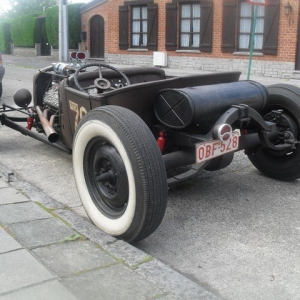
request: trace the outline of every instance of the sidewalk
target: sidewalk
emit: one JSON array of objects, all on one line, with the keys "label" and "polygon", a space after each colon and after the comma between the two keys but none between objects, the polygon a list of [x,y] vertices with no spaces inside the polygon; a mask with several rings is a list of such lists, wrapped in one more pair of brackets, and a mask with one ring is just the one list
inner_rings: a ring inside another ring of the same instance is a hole
[{"label": "sidewalk", "polygon": [[0,164],[0,300],[72,300],[79,299],[83,300],[110,299],[122,300],[161,299],[167,300],[184,299],[218,299],[198,285],[154,258],[126,243],[116,239],[102,232],[90,223],[28,183],[20,180],[11,172]]}]

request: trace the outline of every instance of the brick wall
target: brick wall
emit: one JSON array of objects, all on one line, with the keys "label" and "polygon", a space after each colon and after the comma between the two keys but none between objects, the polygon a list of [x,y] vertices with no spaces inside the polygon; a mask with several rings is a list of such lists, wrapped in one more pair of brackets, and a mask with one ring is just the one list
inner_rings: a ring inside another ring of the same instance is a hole
[{"label": "brick wall", "polygon": [[[155,0],[154,2],[158,4],[158,47],[157,51],[167,52],[168,64],[168,68],[181,68],[197,70],[217,71],[238,70],[246,73],[248,65],[248,56],[236,54],[222,53],[221,49],[222,29],[222,0],[213,0],[213,47],[211,53],[200,53],[165,51],[165,14],[166,16],[165,5],[172,0]],[[251,73],[274,77],[291,78],[293,75],[296,57],[298,22],[299,0],[288,0],[293,8],[289,24],[288,19],[284,12],[285,0],[280,0],[279,34],[277,55],[258,55],[253,57]],[[141,51],[119,50],[118,43],[119,36],[118,11],[118,7],[124,4],[124,0],[109,0],[84,12],[83,11],[81,20],[82,26],[82,30],[87,32],[87,40],[82,44],[82,48],[89,56],[90,32],[89,23],[91,18],[95,15],[101,15],[105,21],[105,58],[106,62],[111,63],[132,65],[149,66],[153,64],[153,51]]]}]

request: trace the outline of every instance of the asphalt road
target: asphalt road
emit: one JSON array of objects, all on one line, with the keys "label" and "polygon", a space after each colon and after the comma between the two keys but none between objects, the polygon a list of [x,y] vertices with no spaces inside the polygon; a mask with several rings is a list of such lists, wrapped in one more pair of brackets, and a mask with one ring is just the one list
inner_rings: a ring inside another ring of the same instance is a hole
[{"label": "asphalt road", "polygon": [[[202,172],[198,178],[184,183],[169,191],[167,212],[161,225],[155,233],[145,240],[134,245],[167,264],[222,298],[232,300],[243,299],[300,299],[300,202],[300,180],[292,182],[280,182],[262,176],[251,164],[242,152],[235,156],[234,162],[227,168],[217,172]],[[78,213],[84,215],[73,178],[71,156],[2,126],[0,130],[0,162],[19,176],[36,186],[55,199],[71,207]],[[0,103],[11,102],[12,96],[16,88],[25,87],[32,91],[32,77],[36,70],[8,65],[3,83],[4,91]]]}]

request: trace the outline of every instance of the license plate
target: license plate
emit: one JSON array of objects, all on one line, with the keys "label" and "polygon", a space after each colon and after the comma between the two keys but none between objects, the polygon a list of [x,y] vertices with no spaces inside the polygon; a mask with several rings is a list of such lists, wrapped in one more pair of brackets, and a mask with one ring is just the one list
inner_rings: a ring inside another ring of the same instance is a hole
[{"label": "license plate", "polygon": [[223,142],[219,140],[213,140],[197,144],[196,145],[196,164],[209,160],[227,153],[232,152],[238,150],[239,144],[239,132],[237,131],[233,131],[231,137],[228,141],[224,142]]}]

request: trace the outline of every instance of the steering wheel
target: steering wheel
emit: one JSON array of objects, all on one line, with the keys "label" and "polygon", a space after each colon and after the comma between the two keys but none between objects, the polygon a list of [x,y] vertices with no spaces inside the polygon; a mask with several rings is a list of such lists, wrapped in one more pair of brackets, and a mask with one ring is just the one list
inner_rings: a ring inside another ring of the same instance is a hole
[{"label": "steering wheel", "polygon": [[[115,90],[116,88],[111,86],[111,84],[109,80],[105,79],[102,75],[101,68],[107,68],[112,70],[119,74],[119,75],[125,79],[127,85],[131,85],[129,78],[121,71],[118,69],[110,65],[106,64],[100,64],[93,63],[89,64],[86,64],[82,66],[77,69],[74,75],[74,80],[75,84],[80,91],[87,93],[86,89],[96,88],[100,91],[105,91],[111,89],[111,90]],[[99,78],[95,79],[94,84],[94,85],[84,88],[79,84],[78,77],[79,73],[89,67],[98,67],[99,71]]]}]

